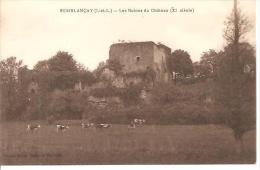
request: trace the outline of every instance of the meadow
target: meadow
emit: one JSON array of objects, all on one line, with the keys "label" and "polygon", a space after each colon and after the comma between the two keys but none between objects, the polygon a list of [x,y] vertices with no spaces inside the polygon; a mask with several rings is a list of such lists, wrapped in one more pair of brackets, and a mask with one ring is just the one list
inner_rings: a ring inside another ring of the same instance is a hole
[{"label": "meadow", "polygon": [[39,165],[43,164],[47,164],[51,165],[56,164],[152,164],[218,164],[241,163],[255,163],[256,157],[256,135],[255,130],[249,131],[245,134],[243,139],[245,148],[242,154],[238,155],[235,151],[235,141],[231,129],[227,128],[223,126],[210,124],[206,125],[146,125],[134,129],[130,129],[125,125],[112,125],[112,127],[107,129],[82,129],[80,125],[80,121],[66,121],[71,126],[68,130],[62,133],[57,133],[55,125],[50,125],[41,123],[41,128],[37,131],[33,133],[27,133],[26,128],[27,122],[0,122],[0,158],[1,164],[16,165],[24,164],[28,165],[33,164]]}]

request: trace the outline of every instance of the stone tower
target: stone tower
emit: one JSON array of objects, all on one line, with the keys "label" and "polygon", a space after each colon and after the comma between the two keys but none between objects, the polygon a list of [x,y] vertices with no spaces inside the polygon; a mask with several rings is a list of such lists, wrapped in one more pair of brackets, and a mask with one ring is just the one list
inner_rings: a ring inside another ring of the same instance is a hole
[{"label": "stone tower", "polygon": [[157,44],[151,41],[146,41],[148,42],[140,42],[120,43],[112,44],[110,47],[109,55],[109,59],[116,60],[118,60],[123,66],[123,71],[126,73],[142,71],[144,71],[148,68],[152,68],[156,73],[156,81],[168,81],[168,72],[166,64],[166,59],[171,53],[171,49],[168,47],[162,44]]}]

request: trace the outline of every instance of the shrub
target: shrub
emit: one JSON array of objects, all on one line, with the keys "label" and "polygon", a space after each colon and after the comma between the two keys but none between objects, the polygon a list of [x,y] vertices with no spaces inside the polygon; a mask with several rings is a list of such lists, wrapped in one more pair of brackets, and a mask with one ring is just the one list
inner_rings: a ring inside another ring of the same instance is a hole
[{"label": "shrub", "polygon": [[90,95],[96,97],[102,98],[103,97],[110,97],[117,96],[121,93],[122,89],[110,86],[102,88],[96,88],[90,91]]},{"label": "shrub", "polygon": [[178,102],[185,102],[189,101],[194,102],[198,102],[199,95],[200,95],[198,90],[195,89],[198,87],[194,87],[194,85],[181,86],[177,86],[170,83],[166,83],[168,84],[159,84],[151,91],[152,95],[152,100],[154,103],[167,104]]},{"label": "shrub", "polygon": [[121,92],[119,94],[120,99],[123,101],[126,106],[131,105],[138,105],[136,104],[140,103],[140,94],[142,89],[142,85],[138,84],[140,85],[136,84],[138,85],[130,85],[129,87],[123,88]]},{"label": "shrub", "polygon": [[53,116],[57,119],[81,119],[85,108],[88,104],[86,98],[87,98],[87,94],[86,93],[82,93],[72,90],[66,90],[64,91],[56,90],[52,93],[51,94],[50,98],[47,108],[48,106],[48,112],[47,119],[49,116]]}]

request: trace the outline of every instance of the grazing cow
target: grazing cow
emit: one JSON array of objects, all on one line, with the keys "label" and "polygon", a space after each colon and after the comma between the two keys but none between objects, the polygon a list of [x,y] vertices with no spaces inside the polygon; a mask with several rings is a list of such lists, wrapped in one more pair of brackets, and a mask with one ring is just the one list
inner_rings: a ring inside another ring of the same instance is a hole
[{"label": "grazing cow", "polygon": [[146,122],[145,119],[134,119],[133,123],[139,125],[141,125],[145,123]]},{"label": "grazing cow", "polygon": [[69,126],[68,125],[64,126],[66,125],[57,124],[56,127],[57,132],[62,132],[66,130],[67,129],[69,129]]},{"label": "grazing cow", "polygon": [[88,124],[82,123],[81,126],[83,128],[87,128],[94,127],[94,123],[86,123]]},{"label": "grazing cow", "polygon": [[94,127],[101,129],[112,127],[112,125],[110,124],[106,124],[100,123],[102,124],[96,124],[96,126]]},{"label": "grazing cow", "polygon": [[39,127],[40,129],[40,125],[39,124],[37,125],[28,124],[27,127],[27,131],[29,132],[33,132],[37,130]]}]

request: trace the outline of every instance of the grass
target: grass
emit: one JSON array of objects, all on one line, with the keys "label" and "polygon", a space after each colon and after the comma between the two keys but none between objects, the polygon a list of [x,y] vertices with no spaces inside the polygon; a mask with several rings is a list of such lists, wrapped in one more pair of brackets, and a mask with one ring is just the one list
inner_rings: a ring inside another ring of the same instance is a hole
[{"label": "grass", "polygon": [[232,132],[229,128],[215,125],[174,125],[170,126],[148,125],[134,129],[128,129],[126,125],[114,125],[108,129],[81,129],[80,122],[67,121],[70,125],[70,129],[63,133],[57,133],[54,125],[41,124],[41,128],[36,133],[30,133],[26,132],[26,124],[29,122],[7,122],[1,123],[0,148],[0,158],[1,164],[17,165],[22,164],[117,164],[204,164],[219,163],[223,164],[230,163],[255,163],[256,151],[256,136],[255,131],[249,131],[244,136],[245,149],[242,155],[237,155],[235,151],[235,141],[233,137]]}]

